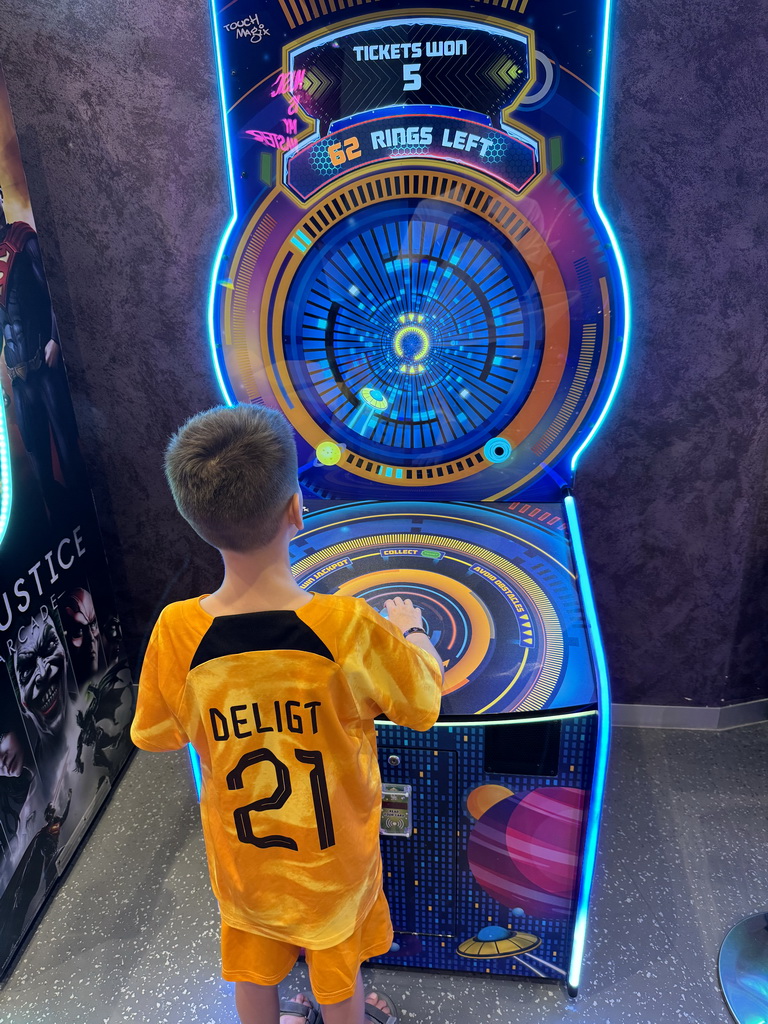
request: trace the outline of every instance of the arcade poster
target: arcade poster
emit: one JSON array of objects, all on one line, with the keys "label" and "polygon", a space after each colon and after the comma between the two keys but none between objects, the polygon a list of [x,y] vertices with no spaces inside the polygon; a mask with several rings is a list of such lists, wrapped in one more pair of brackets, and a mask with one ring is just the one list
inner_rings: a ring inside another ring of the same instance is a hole
[{"label": "arcade poster", "polygon": [[132,748],[128,731],[136,696],[121,641],[120,630],[64,366],[64,348],[49,294],[5,82],[0,70],[0,434],[0,931],[0,973],[4,972],[59,875],[74,852]]}]

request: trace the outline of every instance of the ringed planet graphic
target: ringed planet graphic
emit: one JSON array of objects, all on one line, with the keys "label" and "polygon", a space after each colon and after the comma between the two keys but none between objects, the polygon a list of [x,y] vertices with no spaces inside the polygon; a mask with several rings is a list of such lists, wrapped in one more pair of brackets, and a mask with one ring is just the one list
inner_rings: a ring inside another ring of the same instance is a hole
[{"label": "ringed planet graphic", "polygon": [[515,795],[508,787],[494,784],[487,784],[474,789],[467,795],[466,808],[469,815],[475,819],[481,818],[484,813],[497,803]]},{"label": "ringed planet graphic", "polygon": [[564,920],[568,918],[575,894],[585,792],[568,786],[537,789],[499,801],[487,810],[472,828],[467,853],[470,868],[479,886],[502,905],[511,908],[520,905],[530,917]]}]

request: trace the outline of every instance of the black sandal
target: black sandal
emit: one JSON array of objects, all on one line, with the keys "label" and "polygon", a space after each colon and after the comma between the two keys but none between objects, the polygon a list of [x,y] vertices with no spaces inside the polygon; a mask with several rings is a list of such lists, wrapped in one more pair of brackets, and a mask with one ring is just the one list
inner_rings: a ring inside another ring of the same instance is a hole
[{"label": "black sandal", "polygon": [[317,1008],[313,1005],[309,1005],[302,1003],[298,1003],[291,1000],[281,1000],[279,1006],[279,1013],[293,1015],[304,1018],[308,1024],[322,1024],[322,1017]]},{"label": "black sandal", "polygon": [[386,993],[378,989],[373,989],[373,992],[387,1003],[391,1009],[391,1013],[373,1006],[371,1003],[365,1003],[365,1013],[366,1019],[371,1021],[375,1024],[399,1024],[399,1013],[396,1005],[393,999]]}]

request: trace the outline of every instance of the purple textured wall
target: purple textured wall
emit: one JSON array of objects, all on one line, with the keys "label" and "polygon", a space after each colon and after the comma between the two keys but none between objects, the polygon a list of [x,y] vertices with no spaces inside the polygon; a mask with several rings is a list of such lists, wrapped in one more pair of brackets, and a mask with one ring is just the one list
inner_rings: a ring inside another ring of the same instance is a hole
[{"label": "purple textured wall", "polygon": [[725,9],[709,0],[674,5],[618,0],[605,167],[605,196],[628,261],[634,301],[634,336],[628,370],[615,412],[585,458],[577,489],[617,699],[628,702],[713,705],[768,695],[766,608],[768,406],[766,325],[768,309],[768,169],[762,139],[768,84],[765,44],[766,15],[742,0]]},{"label": "purple textured wall", "polygon": [[[680,4],[618,0],[604,163],[604,197],[625,251],[633,289],[635,327],[630,362],[617,405],[580,467],[577,493],[617,701],[712,705],[768,694],[766,608],[768,405],[768,273],[768,163],[762,154],[768,75],[756,6],[739,0],[725,8],[709,0]],[[217,560],[176,518],[161,475],[160,454],[168,435],[186,416],[219,401],[206,349],[204,320],[209,264],[226,217],[225,179],[206,0],[127,0],[107,5],[82,0],[0,0],[0,55],[5,69],[82,433],[128,638],[136,655],[161,603],[215,584]]]}]

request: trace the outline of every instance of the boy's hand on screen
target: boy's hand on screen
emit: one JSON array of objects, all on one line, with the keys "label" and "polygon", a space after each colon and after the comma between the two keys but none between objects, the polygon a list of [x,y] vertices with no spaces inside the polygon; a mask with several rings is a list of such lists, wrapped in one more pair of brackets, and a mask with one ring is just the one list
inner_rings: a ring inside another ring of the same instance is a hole
[{"label": "boy's hand on screen", "polygon": [[403,600],[400,596],[384,602],[388,620],[402,632],[413,627],[423,628],[423,623],[421,609],[414,606],[410,599]]},{"label": "boy's hand on screen", "polygon": [[[390,622],[404,633],[413,627],[423,628],[423,622],[421,609],[414,606],[411,600],[398,597],[385,602],[386,614]],[[422,633],[412,633],[406,639],[432,656],[436,660],[443,681],[445,677],[444,666],[437,651],[428,636]]]}]

